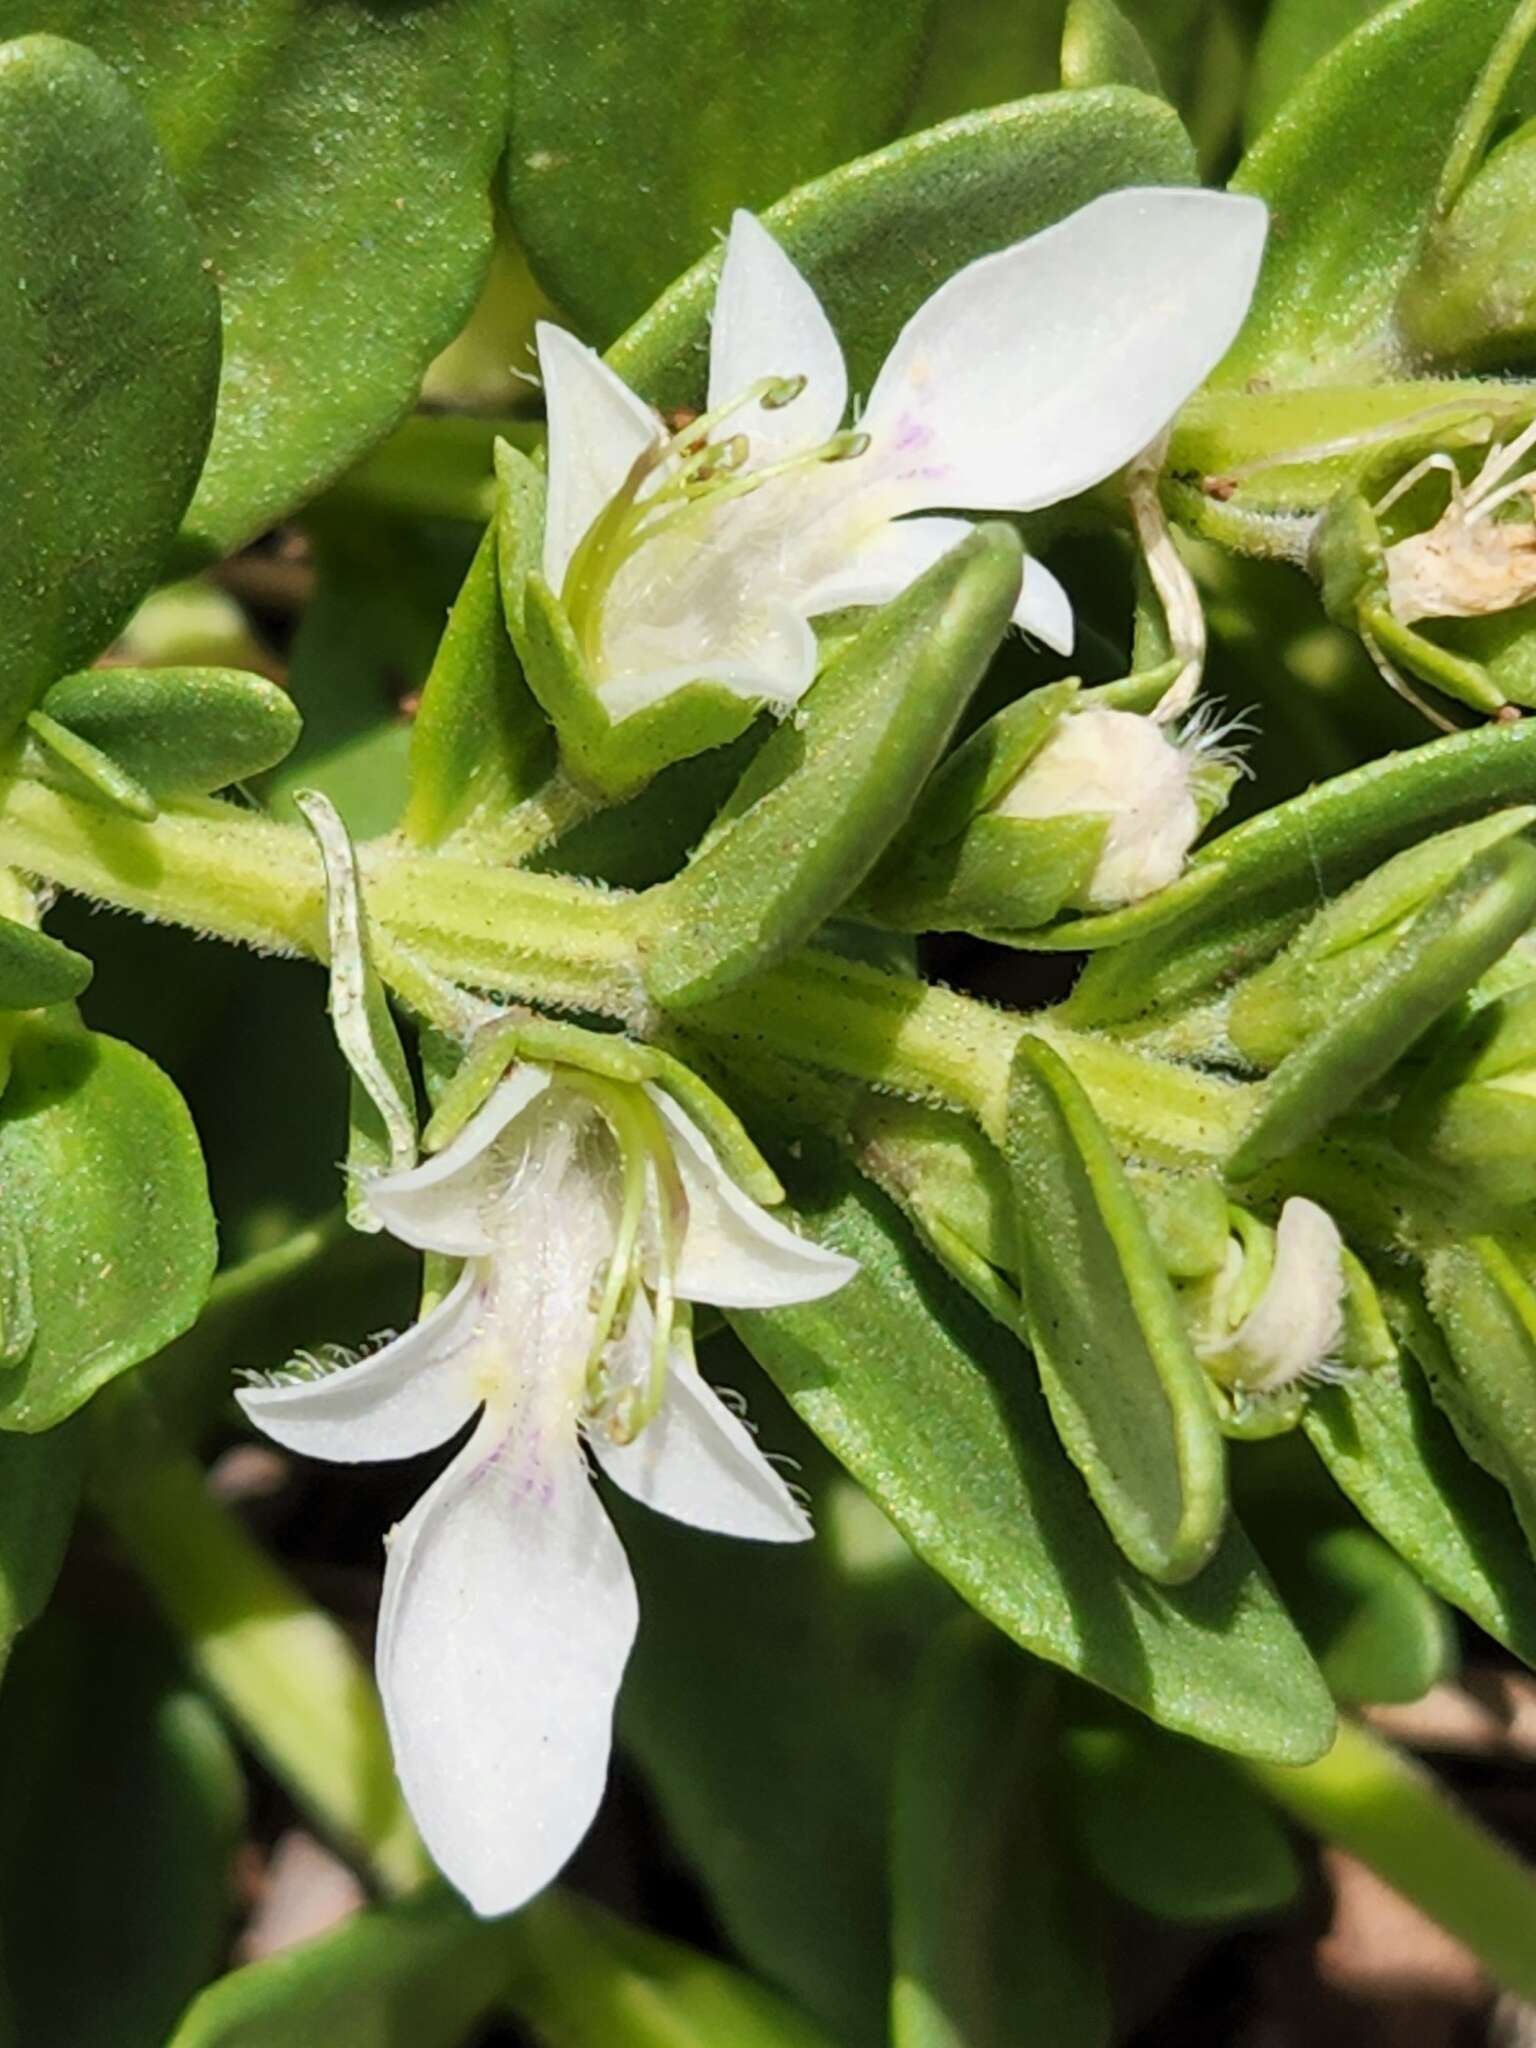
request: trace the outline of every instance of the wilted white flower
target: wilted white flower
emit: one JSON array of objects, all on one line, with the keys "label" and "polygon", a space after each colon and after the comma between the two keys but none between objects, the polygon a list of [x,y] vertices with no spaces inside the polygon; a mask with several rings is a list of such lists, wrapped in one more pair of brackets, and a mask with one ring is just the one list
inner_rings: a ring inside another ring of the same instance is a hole
[{"label": "wilted white flower", "polygon": [[[843,428],[849,393],[843,354],[817,297],[773,238],[750,214],[735,215],[716,295],[706,413],[667,438],[657,418],[589,348],[547,323],[537,333],[549,422],[549,490],[542,573],[563,604],[609,715],[617,720],[699,678],[781,706],[798,700],[814,679],[818,653],[809,620],[843,606],[884,603],[962,538],[966,524],[940,510],[1027,512],[1065,500],[1101,481],[1147,448],[1228,349],[1245,315],[1262,254],[1267,215],[1259,200],[1192,189],[1134,188],[1105,195],[1023,242],[970,263],[939,288],[902,328],[853,430]],[[1031,559],[1014,619],[1061,653],[1073,645],[1071,608],[1059,583]]]},{"label": "wilted white flower", "polygon": [[405,1458],[445,1442],[479,1414],[467,1442],[390,1538],[379,1621],[376,1665],[398,1773],[414,1818],[440,1867],[482,1914],[511,1911],[556,1874],[587,1828],[605,1786],[614,1703],[637,1623],[636,1595],[624,1552],[589,1479],[583,1445],[611,1481],[652,1508],[703,1529],[768,1541],[800,1541],[810,1526],[784,1481],[694,1367],[685,1303],[761,1308],[820,1297],[845,1284],[857,1267],[780,1225],[734,1184],[705,1136],[663,1090],[525,1064],[513,1070],[441,1155],[369,1182],[369,1201],[387,1228],[410,1245],[464,1258],[458,1284],[423,1321],[364,1362],[317,1376],[251,1387],[238,1396],[249,1418],[286,1448],[340,1462]]},{"label": "wilted white flower", "polygon": [[1214,1285],[1212,1314],[1198,1348],[1207,1367],[1226,1384],[1249,1395],[1275,1394],[1321,1376],[1336,1362],[1344,1331],[1345,1276],[1341,1236],[1333,1220],[1321,1206],[1301,1196],[1285,1201],[1275,1229],[1270,1270],[1259,1297],[1235,1328],[1223,1329],[1222,1307],[1240,1282],[1247,1252],[1235,1238],[1231,1241],[1226,1269]]}]

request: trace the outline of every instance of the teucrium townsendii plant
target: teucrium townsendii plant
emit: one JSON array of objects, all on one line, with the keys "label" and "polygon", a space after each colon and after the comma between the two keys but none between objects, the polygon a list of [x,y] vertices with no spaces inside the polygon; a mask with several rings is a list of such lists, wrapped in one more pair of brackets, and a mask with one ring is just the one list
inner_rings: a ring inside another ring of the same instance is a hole
[{"label": "teucrium townsendii plant", "polygon": [[[1347,1717],[1361,1703],[1415,1697],[1450,1669],[1449,1608],[1536,1656],[1529,1000],[1535,773],[1528,281],[1520,257],[1535,9],[1519,0],[1403,0],[1341,40],[1304,0],[1271,11],[1259,67],[1263,124],[1231,184],[1198,190],[1178,111],[1178,38],[1154,0],[1070,8],[1057,76],[987,71],[938,9],[781,9],[774,39],[737,0],[689,0],[672,27],[706,76],[661,118],[652,25],[619,7],[449,0],[390,16],[133,5],[0,7],[6,657],[0,677],[0,1590],[10,1642],[5,1751],[52,1815],[83,1698],[116,1703],[96,1804],[152,1786],[165,1859],[114,2035],[160,2041],[216,1967],[205,1898],[235,1826],[230,1752],[204,1695],[384,1894],[413,1894],[426,1868],[391,1765],[443,1871],[483,1912],[518,1906],[558,1872],[599,1794],[633,1620],[630,1552],[646,1614],[618,1724],[737,1950],[775,1989],[549,1891],[504,1928],[440,1891],[378,1905],[282,1977],[235,1972],[197,1997],[173,2038],[295,2038],[323,2009],[462,2037],[509,2000],[536,2035],[650,2039],[624,2016],[638,1983],[682,2039],[900,2044],[1114,2036],[1097,1945],[1105,1901],[1213,1924],[1282,1905],[1296,1882],[1274,1802],[1371,1859],[1532,1995],[1536,1896],[1518,1867]],[[383,1713],[347,1639],[201,1486],[196,1453],[232,1421],[230,1368],[251,1418],[299,1450],[368,1461],[443,1442],[478,1414],[460,1452],[395,1509],[379,1633]],[[32,1939],[38,1860],[83,1852],[67,1831],[19,1820],[0,1877],[2,1942],[25,2037],[109,2024],[61,2017],[56,1961],[98,1935],[91,1898]],[[87,1628],[90,1548],[40,1620],[83,1492],[174,1634]],[[219,573],[268,620],[300,574],[316,583],[285,650],[291,696],[253,668],[242,616],[183,580],[291,514],[310,550],[266,542]],[[85,922],[58,891],[328,971],[336,1052],[315,1039],[319,977]],[[350,1088],[343,1217],[293,1178],[316,1100]],[[507,362],[539,336],[540,397],[507,379],[493,420],[454,405],[477,333]],[[800,1536],[805,1514],[771,1458],[800,1457],[815,1537],[758,1551],[630,1515],[625,1494],[706,1529]],[[469,311],[494,234],[499,283],[432,375],[435,409],[392,426]],[[1185,105],[1219,163],[1236,102]],[[587,150],[555,146],[581,103],[608,110]],[[710,1387],[743,1383],[758,1443]],[[1049,955],[1087,954],[1076,982],[1047,981]]]}]

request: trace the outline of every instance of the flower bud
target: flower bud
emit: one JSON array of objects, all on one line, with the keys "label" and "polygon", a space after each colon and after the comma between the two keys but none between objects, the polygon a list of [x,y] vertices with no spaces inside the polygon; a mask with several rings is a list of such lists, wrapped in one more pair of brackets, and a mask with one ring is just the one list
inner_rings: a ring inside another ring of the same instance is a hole
[{"label": "flower bud", "polygon": [[1074,908],[1103,911],[1139,901],[1177,878],[1202,823],[1193,782],[1198,757],[1148,716],[1095,707],[1064,717],[1021,775],[994,807],[1000,817],[1037,820],[1091,816],[1104,820],[1104,832],[1091,873],[1069,900]]}]

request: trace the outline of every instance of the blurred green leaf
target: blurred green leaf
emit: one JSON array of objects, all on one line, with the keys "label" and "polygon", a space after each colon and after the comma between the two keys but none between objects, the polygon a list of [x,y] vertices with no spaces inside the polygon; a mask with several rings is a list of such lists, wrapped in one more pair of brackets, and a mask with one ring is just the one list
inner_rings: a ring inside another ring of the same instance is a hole
[{"label": "blurred green leaf", "polygon": [[10,1085],[0,1102],[0,1191],[26,1250],[37,1330],[24,1362],[0,1374],[0,1427],[30,1432],[49,1429],[79,1408],[100,1386],[161,1348],[190,1325],[207,1293],[215,1256],[214,1224],[197,1137],[180,1094],[154,1064],[128,1045],[83,1030],[54,1014],[28,1019],[18,1027]]},{"label": "blurred green leaf", "polygon": [[[295,9],[288,0],[185,0],[149,8],[134,0],[0,0],[0,32],[45,27],[88,43],[135,87],[186,195],[224,306],[225,362],[213,448],[186,525],[194,544],[221,554],[264,529],[344,469],[407,410],[422,372],[470,311],[491,247],[490,178],[504,138],[510,14],[502,0],[431,0],[431,5],[339,0]],[[79,162],[81,217],[99,245],[101,203],[122,185]],[[152,293],[136,300],[141,310],[166,304]],[[158,351],[144,350],[144,365],[159,370]]]},{"label": "blurred green leaf", "polygon": [[[1536,1571],[1503,1489],[1468,1459],[1430,1396],[1419,1368],[1405,1351],[1398,1364],[1352,1375],[1348,1380],[1311,1391],[1303,1418],[1303,1428],[1332,1477],[1358,1510],[1425,1583],[1525,1661],[1536,1666]],[[1416,1351],[1439,1346],[1438,1334],[1420,1307],[1412,1340]]]},{"label": "blurred green leaf", "polygon": [[[969,261],[1023,239],[1106,191],[1133,184],[1192,183],[1195,172],[1189,141],[1172,109],[1128,88],[1110,87],[1087,93],[1054,93],[959,120],[902,141],[795,191],[765,212],[762,218],[819,294],[846,350],[852,389],[867,390],[903,323],[936,288]],[[666,409],[700,402],[709,322],[720,260],[717,252],[692,268],[609,351],[613,368],[652,403]]]},{"label": "blurred green leaf", "polygon": [[1010,1081],[1007,1150],[1014,1195],[1024,1318],[1055,1427],[1120,1547],[1135,1566],[1163,1583],[1179,1583],[1199,1571],[1218,1546],[1226,1514],[1225,1457],[1214,1405],[1165,1267],[1117,1154],[1079,1083],[1059,1055],[1042,1041],[1023,1038]]},{"label": "blurred green leaf", "polygon": [[530,0],[517,11],[518,54],[512,89],[512,145],[505,163],[510,217],[538,280],[600,346],[636,317],[668,282],[705,253],[736,207],[760,209],[793,187],[880,144],[899,129],[934,9],[924,0],[707,0],[672,0],[646,7],[624,0],[590,0],[574,10],[565,0]]},{"label": "blurred green leaf", "polygon": [[881,609],[814,685],[799,716],[780,725],[762,747],[689,866],[657,896],[646,942],[646,982],[655,999],[677,1009],[726,993],[805,939],[855,891],[907,814],[951,737],[977,682],[1006,630],[1019,587],[1021,550],[1012,528],[991,522],[974,530],[895,600]]},{"label": "blurred green leaf", "polygon": [[1300,1869],[1283,1827],[1232,1764],[1216,1753],[1142,1723],[1074,1726],[1064,1739],[1075,1834],[1087,1865],[1104,1884],[1144,1912],[1175,1922],[1207,1923],[1276,1912],[1292,1901],[1300,1883]]},{"label": "blurred green leaf", "polygon": [[928,38],[914,98],[904,123],[908,132],[921,131],[959,115],[1052,90],[1058,82],[1063,0],[1037,0],[1025,7],[1016,0],[953,0],[943,11],[941,29]]},{"label": "blurred green leaf", "polygon": [[627,1924],[597,1905],[573,1895],[549,1893],[524,1915],[524,1950],[507,1998],[543,2048],[724,2048],[834,2048],[834,2042],[782,2001],[721,1961]]},{"label": "blurred green leaf", "polygon": [[[196,483],[210,433],[219,364],[218,300],[184,202],[130,93],[91,53],[48,35],[0,45],[0,217],[5,220],[7,290],[0,329],[9,400],[0,475],[0,734],[11,731],[54,678],[90,659],[123,626],[161,564]],[[43,26],[47,8],[0,6],[0,33]]]},{"label": "blurred green leaf", "polygon": [[802,1220],[817,1239],[861,1261],[861,1274],[827,1301],[766,1312],[732,1312],[730,1320],[803,1417],[904,1534],[914,1550],[990,1621],[1024,1647],[1136,1705],[1166,1725],[1240,1752],[1313,1757],[1330,1741],[1334,1714],[1322,1681],[1240,1531],[1231,1527],[1220,1551],[1195,1582],[1173,1590],[1157,1588],[1123,1561],[1060,1447],[1023,1350],[922,1254],[890,1205],[808,1138],[798,1159],[778,1162]]},{"label": "blurred green leaf", "polygon": [[1222,389],[1240,390],[1254,377],[1304,385],[1341,371],[1392,370],[1402,352],[1397,307],[1431,221],[1453,201],[1498,108],[1479,97],[1478,86],[1496,51],[1514,57],[1536,25],[1512,0],[1404,0],[1366,23],[1307,74],[1282,118],[1261,134],[1234,175],[1233,186],[1266,199],[1277,223],[1246,326],[1211,381]]},{"label": "blurred green leaf", "polygon": [[1064,21],[1061,49],[1061,80],[1066,89],[1121,84],[1155,95],[1163,91],[1157,69],[1137,29],[1112,0],[1069,0]]},{"label": "blurred green leaf", "polygon": [[507,1972],[510,1943],[505,1925],[478,1921],[444,1888],[435,1886],[415,1896],[362,1913],[317,1938],[224,1976],[197,1995],[169,2037],[165,2048],[297,2048],[298,2042],[326,2043],[328,2048],[460,2048],[473,2025],[495,2003]]},{"label": "blurred green leaf", "polygon": [[[886,1812],[898,1686],[909,1641],[951,1597],[912,1558],[887,1524],[876,1584],[859,1579],[841,1525],[861,1509],[864,1522],[879,1517],[781,1407],[739,1345],[725,1333],[710,1339],[700,1359],[707,1378],[746,1393],[758,1439],[776,1458],[792,1450],[800,1482],[808,1485],[818,1528],[816,1542],[793,1548],[720,1544],[646,1512],[618,1510],[624,1541],[635,1565],[646,1619],[626,1675],[619,1713],[619,1738],[638,1759],[673,1837],[702,1881],[733,1944],[748,1963],[782,1985],[847,2048],[883,2043],[888,1974],[885,1878]],[[882,1591],[914,1616],[912,1631],[886,1614]]]},{"label": "blurred green leaf", "polygon": [[41,707],[47,715],[104,753],[156,796],[209,793],[272,768],[290,752],[299,736],[301,720],[288,694],[258,675],[217,668],[160,667],[149,669],[110,667],[67,676],[48,689]]},{"label": "blurred green leaf", "polygon": [[233,1904],[233,1861],[243,1813],[243,1781],[236,1756],[206,1704],[191,1690],[158,1634],[139,1617],[55,1612],[27,1637],[15,1658],[0,1700],[0,1951],[16,2039],[33,2048],[161,2048],[182,2004],[216,1967],[227,1940]]},{"label": "blurred green leaf", "polygon": [[47,1605],[65,1554],[78,1505],[85,1442],[80,1426],[61,1426],[39,1435],[0,1434],[0,1672],[4,1671],[20,1632],[37,1619]]},{"label": "blurred green leaf", "polygon": [[1444,1606],[1388,1544],[1367,1528],[1344,1526],[1306,1531],[1301,1541],[1286,1549],[1264,1540],[1263,1554],[1337,1698],[1348,1704],[1405,1703],[1415,1701],[1453,1671],[1456,1659],[1455,1641]]},{"label": "blurred green leaf", "polygon": [[963,1617],[936,1639],[919,1669],[899,1762],[892,1830],[896,1978],[892,1989],[892,2048],[1016,2048],[1024,2042],[1109,2044],[1111,2025],[1101,1929],[1094,1899],[1062,1842],[1052,1739],[1057,1689],[1051,1676],[970,1617]]}]

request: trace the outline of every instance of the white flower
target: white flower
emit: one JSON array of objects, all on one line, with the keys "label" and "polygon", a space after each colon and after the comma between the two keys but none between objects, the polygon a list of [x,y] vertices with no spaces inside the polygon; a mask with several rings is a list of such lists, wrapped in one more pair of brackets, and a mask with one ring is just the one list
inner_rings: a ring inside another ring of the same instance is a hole
[{"label": "white flower", "polygon": [[[667,439],[656,417],[597,356],[561,329],[540,325],[538,344],[549,422],[549,490],[542,571],[564,604],[610,716],[620,719],[690,680],[707,679],[781,706],[798,700],[814,679],[817,655],[809,619],[842,606],[885,603],[957,543],[966,525],[936,510],[1028,512],[1074,497],[1122,467],[1154,439],[1224,354],[1244,319],[1262,252],[1267,214],[1259,200],[1192,189],[1134,188],[1108,194],[1025,241],[970,263],[939,288],[902,328],[853,431],[841,430],[849,394],[842,351],[815,294],[768,232],[748,213],[734,216],[715,302],[706,414]],[[1060,584],[1031,559],[1014,619],[1059,652],[1072,648],[1072,612]]]},{"label": "white flower", "polygon": [[369,1199],[389,1229],[408,1244],[465,1258],[455,1288],[423,1321],[366,1361],[317,1378],[251,1387],[238,1397],[252,1421],[289,1449],[342,1462],[409,1457],[448,1440],[480,1410],[477,1428],[389,1540],[376,1662],[399,1777],[415,1820],[439,1865],[481,1914],[511,1911],[551,1879],[583,1836],[604,1790],[615,1698],[637,1623],[636,1595],[623,1550],[589,1480],[582,1443],[611,1481],[655,1509],[703,1529],[769,1541],[800,1541],[810,1527],[783,1480],[694,1368],[682,1301],[757,1308],[816,1298],[841,1287],[857,1268],[780,1225],[733,1184],[703,1134],[662,1091],[523,1064],[507,1077],[451,1145],[422,1165],[371,1181]]},{"label": "white flower", "polygon": [[1150,716],[1101,707],[1067,714],[994,809],[999,815],[1033,819],[1102,814],[1109,822],[1095,868],[1075,907],[1093,911],[1112,909],[1138,901],[1178,878],[1201,824],[1193,786],[1199,763],[1199,746],[1183,745]]},{"label": "white flower", "polygon": [[1215,1327],[1199,1348],[1206,1365],[1227,1384],[1249,1395],[1275,1394],[1313,1379],[1328,1377],[1344,1334],[1345,1276],[1341,1235],[1327,1211],[1305,1197],[1292,1197],[1284,1203],[1273,1235],[1272,1264],[1259,1298],[1234,1330],[1222,1331],[1220,1305],[1239,1286],[1247,1252],[1238,1239],[1231,1240],[1226,1270],[1217,1280]]}]

